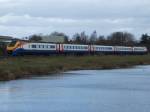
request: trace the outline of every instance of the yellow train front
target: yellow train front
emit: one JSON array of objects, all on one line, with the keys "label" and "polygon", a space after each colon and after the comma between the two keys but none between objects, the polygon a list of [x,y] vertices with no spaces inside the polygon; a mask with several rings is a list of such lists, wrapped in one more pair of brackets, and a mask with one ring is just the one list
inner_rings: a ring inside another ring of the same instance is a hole
[{"label": "yellow train front", "polygon": [[13,41],[9,44],[8,44],[6,49],[8,54],[8,55],[12,55],[15,50],[19,47],[21,46],[21,41],[15,40]]}]

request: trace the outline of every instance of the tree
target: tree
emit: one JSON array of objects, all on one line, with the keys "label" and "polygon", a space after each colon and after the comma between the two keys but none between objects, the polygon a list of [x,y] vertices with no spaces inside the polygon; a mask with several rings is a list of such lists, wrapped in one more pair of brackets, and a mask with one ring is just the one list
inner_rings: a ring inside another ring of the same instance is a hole
[{"label": "tree", "polygon": [[101,35],[100,35],[97,40],[96,43],[96,44],[100,45],[104,45],[107,44],[107,39],[106,41],[105,36]]},{"label": "tree", "polygon": [[68,44],[69,42],[69,37],[65,35],[64,38],[64,43]]},{"label": "tree", "polygon": [[97,32],[95,31],[91,34],[90,39],[91,40],[89,40],[91,44],[95,44],[97,40]]},{"label": "tree", "polygon": [[82,34],[77,33],[73,35],[73,43],[78,44],[87,44],[88,42],[88,37],[85,33],[84,31],[82,32],[80,33]]},{"label": "tree", "polygon": [[81,42],[81,38],[79,33],[75,33],[73,36],[73,43],[78,44],[82,43]]},{"label": "tree", "polygon": [[146,46],[150,52],[150,36],[147,34],[142,34],[140,41],[140,45]]},{"label": "tree", "polygon": [[57,31],[53,32],[49,35],[54,36],[65,36],[67,35],[61,32],[55,32]]},{"label": "tree", "polygon": [[84,31],[80,33],[82,34],[80,36],[81,40],[81,44],[87,44],[88,40],[88,36],[86,35]]},{"label": "tree", "polygon": [[126,32],[116,32],[112,33],[109,37],[108,35],[108,38],[107,38],[110,44],[115,45],[133,45],[135,40],[134,37],[134,35],[130,33]]},{"label": "tree", "polygon": [[142,34],[140,41],[140,43],[146,45],[144,44],[149,44],[150,42],[150,36],[147,35],[149,34]]},{"label": "tree", "polygon": [[40,35],[33,35],[29,37],[29,41],[38,42],[40,42],[42,40],[42,36]]}]

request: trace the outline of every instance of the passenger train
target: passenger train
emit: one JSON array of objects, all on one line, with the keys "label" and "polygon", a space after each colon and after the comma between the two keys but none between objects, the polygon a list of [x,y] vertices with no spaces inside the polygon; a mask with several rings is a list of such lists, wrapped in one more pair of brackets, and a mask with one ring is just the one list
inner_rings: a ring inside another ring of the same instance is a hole
[{"label": "passenger train", "polygon": [[134,55],[134,54],[138,55],[138,54],[142,55],[147,53],[148,51],[146,47],[136,47],[118,46],[113,46],[95,45],[87,45],[69,44],[64,44],[46,43],[35,43],[23,41],[19,41],[20,40],[16,41],[12,41],[7,47],[7,52],[13,56],[28,55],[44,55],[61,54],[73,54],[77,55],[90,54],[115,54],[130,55]]}]

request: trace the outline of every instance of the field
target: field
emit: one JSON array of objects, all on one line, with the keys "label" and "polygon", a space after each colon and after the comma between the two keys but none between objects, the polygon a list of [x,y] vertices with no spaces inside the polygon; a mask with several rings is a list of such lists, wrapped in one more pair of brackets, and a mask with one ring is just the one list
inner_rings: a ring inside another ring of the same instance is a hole
[{"label": "field", "polygon": [[51,74],[65,71],[72,70],[91,69],[107,69],[122,68],[131,67],[135,65],[145,65],[150,64],[150,55],[132,56],[114,56],[110,55],[108,56],[102,55],[104,56],[79,56],[81,57],[73,56],[45,56],[35,57],[37,56],[27,57],[14,57],[2,59],[0,61],[0,79],[1,81],[12,80],[23,78],[27,78],[35,76],[51,75]]}]

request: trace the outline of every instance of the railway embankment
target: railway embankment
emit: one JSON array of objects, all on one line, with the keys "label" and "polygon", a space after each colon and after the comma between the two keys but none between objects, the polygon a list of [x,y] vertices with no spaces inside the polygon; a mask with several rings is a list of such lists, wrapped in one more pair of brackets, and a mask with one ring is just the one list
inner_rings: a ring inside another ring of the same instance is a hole
[{"label": "railway embankment", "polygon": [[62,72],[70,70],[74,70],[93,69],[106,69],[125,68],[132,67],[136,65],[146,65],[150,64],[150,55],[130,56],[110,56],[112,55],[107,56],[103,55],[105,56],[79,56],[81,57],[73,56],[42,56],[38,57],[34,56],[22,57],[10,57],[3,59],[0,60],[0,81],[5,81],[18,79],[23,78],[28,78],[36,76],[40,76],[49,75],[56,73]]}]

